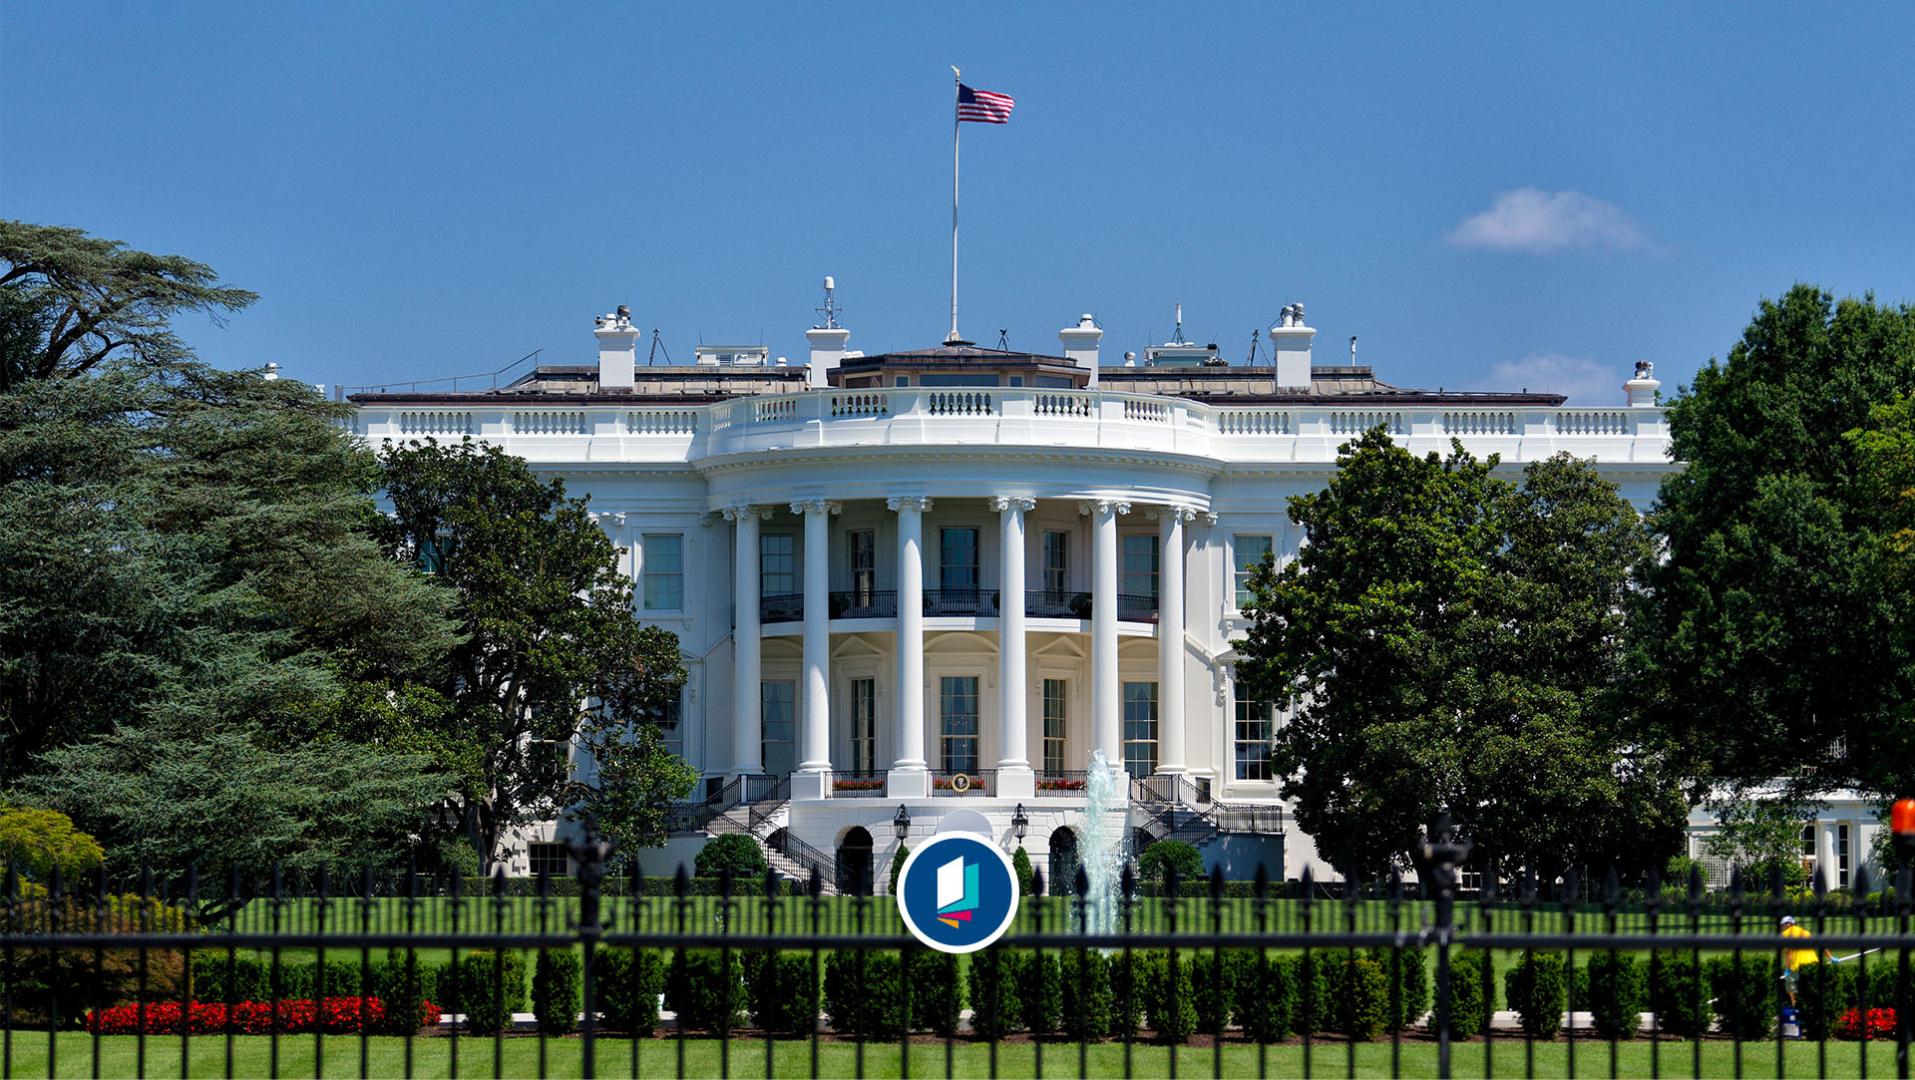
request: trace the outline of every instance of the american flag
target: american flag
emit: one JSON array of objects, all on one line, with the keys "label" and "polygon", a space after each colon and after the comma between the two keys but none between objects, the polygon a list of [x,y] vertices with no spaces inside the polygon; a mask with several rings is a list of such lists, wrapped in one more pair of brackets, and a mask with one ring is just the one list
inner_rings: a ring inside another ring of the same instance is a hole
[{"label": "american flag", "polygon": [[959,83],[957,106],[957,121],[962,122],[977,122],[1003,124],[1008,122],[1014,105],[1013,97],[1005,94],[981,90],[976,90]]}]

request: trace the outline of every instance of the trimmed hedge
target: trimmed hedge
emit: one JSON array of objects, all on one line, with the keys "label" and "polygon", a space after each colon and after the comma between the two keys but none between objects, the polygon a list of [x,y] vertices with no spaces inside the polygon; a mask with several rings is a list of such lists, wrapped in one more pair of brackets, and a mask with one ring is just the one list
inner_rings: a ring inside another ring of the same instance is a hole
[{"label": "trimmed hedge", "polygon": [[1599,952],[1592,955],[1582,974],[1577,1004],[1589,1010],[1597,1033],[1607,1038],[1634,1039],[1640,1024],[1640,1015],[1648,1005],[1647,964],[1635,955],[1618,952]]},{"label": "trimmed hedge", "polygon": [[726,953],[716,949],[680,949],[675,952],[667,975],[665,993],[666,1006],[675,1012],[681,1025],[688,1028],[722,1033],[743,1025],[746,1000],[742,960],[737,952]]},{"label": "trimmed hedge", "polygon": [[1060,959],[1060,990],[1063,1031],[1074,1040],[1093,1041],[1105,1038],[1113,1029],[1114,997],[1110,964],[1105,956],[1095,949],[1067,950]]},{"label": "trimmed hedge", "polygon": [[996,1039],[1021,1027],[1019,991],[1024,957],[1015,951],[995,945],[971,954],[968,975],[969,996],[973,1010],[972,1029],[981,1038]]},{"label": "trimmed hedge", "polygon": [[582,979],[583,965],[581,957],[570,949],[542,951],[537,957],[532,986],[532,1004],[540,1032],[551,1034],[569,1034],[577,1029],[582,997]]},{"label": "trimmed hedge", "polygon": [[1563,1011],[1569,999],[1569,975],[1561,953],[1544,949],[1525,956],[1503,976],[1503,998],[1523,1021],[1523,1033],[1538,1039],[1553,1039],[1563,1026]]},{"label": "trimmed hedge", "polygon": [[902,963],[895,954],[858,949],[836,950],[826,957],[823,989],[824,1011],[832,1028],[842,1034],[860,1034],[868,1038],[892,1038],[902,1034],[905,1027]]},{"label": "trimmed hedge", "polygon": [[657,952],[646,950],[601,948],[594,956],[595,995],[600,1013],[609,1027],[641,1036],[653,1034],[659,1021],[659,995],[665,987],[664,966]]},{"label": "trimmed hedge", "polygon": [[745,961],[749,1011],[754,1025],[766,1031],[780,1034],[807,1035],[813,1033],[821,1004],[818,973],[814,971],[812,954],[807,951],[782,951],[773,953],[752,953]]},{"label": "trimmed hedge", "polygon": [[1487,1033],[1494,1006],[1493,964],[1488,954],[1477,950],[1452,949],[1450,963],[1450,1030],[1452,1039],[1463,1040]]},{"label": "trimmed hedge", "polygon": [[1733,957],[1716,957],[1706,962],[1704,969],[1719,1030],[1746,1041],[1762,1040],[1774,1034],[1777,1021],[1778,993],[1781,987],[1779,963],[1775,957],[1766,955],[1744,955],[1738,964]]},{"label": "trimmed hedge", "polygon": [[1328,1000],[1322,1003],[1325,1010],[1320,1026],[1325,1030],[1345,1034],[1358,1041],[1369,1041],[1386,1028],[1389,1018],[1389,981],[1382,966],[1369,956],[1345,950],[1323,955],[1320,968],[1321,980]]},{"label": "trimmed hedge", "polygon": [[524,957],[516,951],[470,950],[439,972],[440,1005],[447,1011],[465,1014],[464,1029],[475,1033],[488,1034],[504,1030],[509,1025],[513,1013],[524,1010],[526,1003],[526,974]]},{"label": "trimmed hedge", "polygon": [[1196,1028],[1197,1014],[1191,977],[1191,955],[1179,952],[1175,956],[1165,950],[1133,955],[1142,997],[1146,1024],[1162,1043],[1181,1043],[1187,1041]]},{"label": "trimmed hedge", "polygon": [[1298,1000],[1298,971],[1301,958],[1276,956],[1260,950],[1230,950],[1228,961],[1234,993],[1233,1016],[1250,1040],[1263,1043],[1283,1041],[1292,1035]]},{"label": "trimmed hedge", "polygon": [[[1818,1041],[1832,1037],[1845,1012],[1859,1007],[1860,977],[1855,966],[1819,962],[1801,968],[1797,989],[1797,1018],[1803,1038]],[[1892,1006],[1892,996],[1885,1000],[1870,999],[1870,1007]],[[1874,982],[1873,971],[1869,982]]]},{"label": "trimmed hedge", "polygon": [[909,994],[911,1010],[911,1023],[914,1030],[929,1030],[943,1036],[954,1035],[958,1029],[963,1002],[962,983],[959,977],[959,959],[957,955],[926,949],[909,951]]},{"label": "trimmed hedge", "polygon": [[1431,977],[1427,959],[1428,949],[1424,947],[1406,947],[1399,951],[1377,945],[1368,950],[1369,959],[1374,960],[1384,974],[1387,988],[1393,978],[1396,984],[1394,1001],[1386,997],[1386,1014],[1384,1030],[1398,1032],[1410,1029],[1431,1009],[1432,998]]},{"label": "trimmed hedge", "polygon": [[1018,950],[1022,955],[1017,965],[1016,984],[1019,1018],[1024,1028],[1037,1035],[1051,1034],[1063,1029],[1065,1021],[1063,981],[1063,966],[1058,953]]},{"label": "trimmed hedge", "polygon": [[1179,955],[1187,967],[1196,1017],[1195,1030],[1208,1034],[1220,1033],[1231,1019],[1237,999],[1237,967],[1241,962],[1235,955],[1245,950],[1192,950]]},{"label": "trimmed hedge", "polygon": [[762,882],[770,865],[756,838],[740,833],[726,833],[712,838],[700,849],[695,858],[694,875],[701,878],[721,879],[726,869],[730,871],[735,892],[739,882],[748,880]]},{"label": "trimmed hedge", "polygon": [[1687,1039],[1696,1038],[1707,1032],[1710,1024],[1709,1000],[1711,993],[1705,990],[1701,973],[1692,955],[1685,951],[1660,951],[1652,954],[1648,973],[1650,1008],[1656,1014],[1659,1032]]}]

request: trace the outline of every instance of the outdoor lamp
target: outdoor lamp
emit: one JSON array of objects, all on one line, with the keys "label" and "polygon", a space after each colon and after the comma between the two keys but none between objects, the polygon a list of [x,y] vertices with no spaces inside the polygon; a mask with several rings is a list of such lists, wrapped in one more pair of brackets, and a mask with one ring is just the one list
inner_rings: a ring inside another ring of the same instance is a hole
[{"label": "outdoor lamp", "polygon": [[1890,822],[1893,841],[1898,854],[1905,859],[1915,856],[1915,798],[1901,798],[1894,803],[1891,810]]},{"label": "outdoor lamp", "polygon": [[901,803],[893,820],[894,835],[901,841],[907,838],[909,831],[911,819],[905,806]]},{"label": "outdoor lamp", "polygon": [[1015,838],[1021,842],[1025,838],[1029,824],[1029,820],[1024,806],[1020,802],[1015,808],[1011,822]]}]

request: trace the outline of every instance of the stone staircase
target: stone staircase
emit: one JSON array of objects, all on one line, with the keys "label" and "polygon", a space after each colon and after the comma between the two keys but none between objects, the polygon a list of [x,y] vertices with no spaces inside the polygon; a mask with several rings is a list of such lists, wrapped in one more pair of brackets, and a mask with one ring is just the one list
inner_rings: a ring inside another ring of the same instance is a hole
[{"label": "stone staircase", "polygon": [[793,856],[787,849],[808,853],[813,861],[819,863],[823,895],[838,896],[835,869],[828,857],[783,832],[789,820],[788,801],[767,799],[756,803],[740,803],[712,817],[702,831],[712,836],[736,833],[751,836],[765,854],[770,867],[781,875],[801,883],[801,887],[811,879],[811,867]]}]

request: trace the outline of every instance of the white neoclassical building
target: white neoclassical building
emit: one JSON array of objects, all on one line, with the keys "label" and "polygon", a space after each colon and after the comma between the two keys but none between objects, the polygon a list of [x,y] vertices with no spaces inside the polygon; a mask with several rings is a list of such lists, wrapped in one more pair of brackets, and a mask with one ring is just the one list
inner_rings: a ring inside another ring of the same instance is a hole
[{"label": "white neoclassical building", "polygon": [[[1286,815],[1267,759],[1273,711],[1236,693],[1232,646],[1242,627],[1247,569],[1268,553],[1287,560],[1300,543],[1285,500],[1325,484],[1342,443],[1378,424],[1413,451],[1447,451],[1453,437],[1508,472],[1562,451],[1590,459],[1644,509],[1673,465],[1655,379],[1643,364],[1607,408],[1569,408],[1550,394],[1434,392],[1391,387],[1362,365],[1316,365],[1300,304],[1269,330],[1272,363],[1231,366],[1212,347],[1179,341],[1105,364],[1090,316],[1062,330],[1055,356],[963,344],[869,355],[848,350],[850,333],[827,316],[802,364],[772,359],[763,347],[701,347],[694,365],[638,366],[638,330],[622,310],[597,320],[598,363],[539,367],[497,390],[355,394],[357,432],[370,441],[470,437],[499,445],[586,496],[629,563],[639,618],[677,633],[689,673],[669,739],[707,780],[671,845],[645,855],[648,871],[665,872],[716,831],[750,831],[794,874],[815,866],[845,889],[881,880],[898,838],[963,825],[1024,846],[1057,880],[1088,830],[1190,839],[1231,873],[1297,877],[1317,853]],[[1099,824],[1085,821],[1085,772],[1096,751],[1128,774],[1129,808]],[[526,837],[513,869],[561,865],[553,824]]]}]

